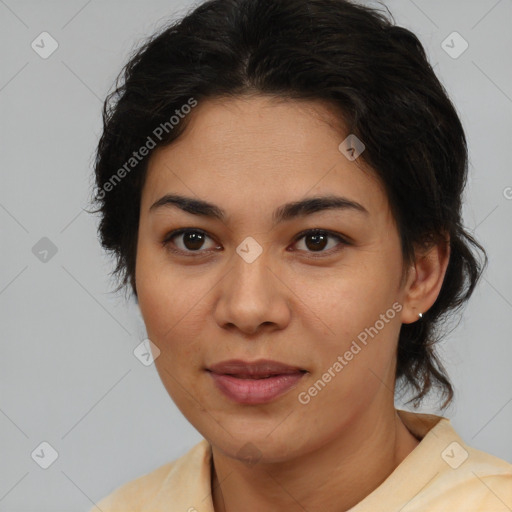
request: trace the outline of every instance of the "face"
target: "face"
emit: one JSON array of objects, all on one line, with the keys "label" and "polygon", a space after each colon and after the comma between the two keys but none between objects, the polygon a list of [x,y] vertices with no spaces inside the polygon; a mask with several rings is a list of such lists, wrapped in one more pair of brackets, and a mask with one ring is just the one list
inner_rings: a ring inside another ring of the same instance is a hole
[{"label": "face", "polygon": [[[321,103],[254,96],[203,101],[193,111],[186,130],[176,142],[152,154],[142,195],[136,269],[136,285],[139,304],[150,340],[161,350],[154,363],[169,394],[190,423],[215,446],[230,456],[239,457],[242,446],[252,442],[266,461],[276,461],[307,452],[339,436],[372,407],[392,407],[397,338],[401,327],[402,289],[402,259],[399,237],[383,187],[360,159],[350,160],[337,148],[348,135],[330,109]],[[249,400],[237,400],[222,392],[210,370],[214,364],[233,359],[248,361],[272,359],[303,371],[279,382],[289,386],[271,399],[249,403],[251,391],[239,386]],[[214,205],[209,208],[163,200],[166,195],[180,196]],[[306,202],[312,198],[340,198],[338,203]],[[304,201],[306,208],[284,206]]]}]

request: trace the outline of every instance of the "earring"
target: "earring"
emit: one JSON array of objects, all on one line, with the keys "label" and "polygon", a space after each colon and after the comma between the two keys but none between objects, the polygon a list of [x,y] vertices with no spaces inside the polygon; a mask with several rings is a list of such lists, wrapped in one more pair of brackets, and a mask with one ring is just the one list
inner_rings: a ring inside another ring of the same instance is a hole
[{"label": "earring", "polygon": [[418,314],[420,320],[421,319],[422,319],[423,314],[421,312]]}]

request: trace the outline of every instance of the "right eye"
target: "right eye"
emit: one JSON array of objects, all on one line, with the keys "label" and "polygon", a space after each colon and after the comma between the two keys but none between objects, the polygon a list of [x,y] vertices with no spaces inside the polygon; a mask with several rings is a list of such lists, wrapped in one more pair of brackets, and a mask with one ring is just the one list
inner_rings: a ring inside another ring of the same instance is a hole
[{"label": "right eye", "polygon": [[180,228],[182,229],[175,230],[167,234],[161,243],[167,249],[172,252],[194,257],[210,251],[215,248],[220,248],[214,242],[209,249],[204,250],[205,240],[210,239],[213,243],[213,239],[202,230],[193,228]]}]

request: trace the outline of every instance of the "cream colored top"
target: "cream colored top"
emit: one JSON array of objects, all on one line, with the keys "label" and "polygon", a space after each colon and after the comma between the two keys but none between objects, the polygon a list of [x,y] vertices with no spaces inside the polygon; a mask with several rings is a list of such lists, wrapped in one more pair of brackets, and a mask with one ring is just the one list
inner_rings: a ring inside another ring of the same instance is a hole
[{"label": "cream colored top", "polygon": [[[467,446],[457,434],[447,418],[398,410],[398,414],[406,426],[421,441],[381,485],[355,506],[349,512],[512,512],[512,465],[498,458]],[[101,500],[90,512],[155,512],[214,512],[211,494],[211,449],[209,443],[204,439],[183,456],[117,488],[114,492]]]}]

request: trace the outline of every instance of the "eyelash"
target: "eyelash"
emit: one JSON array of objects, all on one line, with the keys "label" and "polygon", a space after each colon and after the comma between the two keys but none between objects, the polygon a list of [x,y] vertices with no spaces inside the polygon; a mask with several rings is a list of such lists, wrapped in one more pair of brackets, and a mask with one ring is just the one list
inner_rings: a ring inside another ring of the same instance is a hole
[{"label": "eyelash", "polygon": [[[322,234],[335,239],[340,243],[339,245],[326,251],[303,251],[311,258],[317,258],[329,256],[338,251],[344,246],[350,245],[350,242],[339,234],[331,231],[317,228],[313,228],[298,233],[294,239],[293,245],[308,235]],[[187,257],[204,257],[204,253],[211,252],[210,250],[185,251],[181,249],[176,249],[171,247],[172,239],[182,234],[189,233],[198,233],[213,240],[205,231],[197,228],[180,228],[169,233],[165,236],[161,243],[164,248],[173,253],[180,255],[184,255]]]}]

